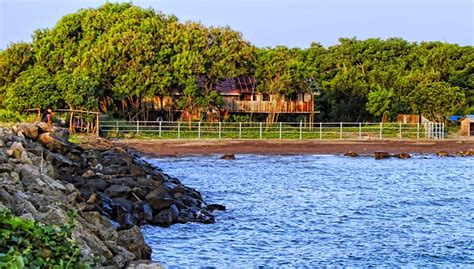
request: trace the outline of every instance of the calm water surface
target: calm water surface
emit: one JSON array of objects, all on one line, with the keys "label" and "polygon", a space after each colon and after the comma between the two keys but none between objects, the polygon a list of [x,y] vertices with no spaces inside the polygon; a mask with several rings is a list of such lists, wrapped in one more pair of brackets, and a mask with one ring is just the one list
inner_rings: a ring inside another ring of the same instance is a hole
[{"label": "calm water surface", "polygon": [[313,267],[326,265],[361,266],[383,265],[390,266],[451,266],[474,267],[474,158],[456,158],[416,157],[410,160],[393,159],[378,161],[368,158],[351,159],[346,157],[313,155],[299,156],[276,156],[238,155],[235,161],[220,160],[218,155],[148,160],[171,175],[180,178],[184,184],[198,189],[209,203],[219,203],[227,206],[228,211],[217,213],[217,223],[212,225],[196,224],[175,225],[170,228],[144,227],[146,239],[153,249],[153,259],[163,262],[166,267],[250,267],[262,266],[283,267]]}]

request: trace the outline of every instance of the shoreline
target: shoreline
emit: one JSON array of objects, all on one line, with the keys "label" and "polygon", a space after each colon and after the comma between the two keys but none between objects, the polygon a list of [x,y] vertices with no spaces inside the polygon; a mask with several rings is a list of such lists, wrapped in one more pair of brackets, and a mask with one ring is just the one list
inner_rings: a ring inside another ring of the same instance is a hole
[{"label": "shoreline", "polygon": [[439,151],[445,151],[453,155],[460,151],[468,151],[474,149],[474,140],[446,140],[442,141],[424,140],[409,140],[355,141],[326,140],[322,141],[316,140],[148,140],[126,139],[112,140],[112,143],[125,147],[138,153],[152,157],[172,157],[192,155],[231,154],[287,155],[322,154],[328,154],[339,155],[344,154],[350,151],[355,152],[361,155],[367,155],[372,154],[377,151],[383,151],[395,154],[400,153],[435,154]]}]

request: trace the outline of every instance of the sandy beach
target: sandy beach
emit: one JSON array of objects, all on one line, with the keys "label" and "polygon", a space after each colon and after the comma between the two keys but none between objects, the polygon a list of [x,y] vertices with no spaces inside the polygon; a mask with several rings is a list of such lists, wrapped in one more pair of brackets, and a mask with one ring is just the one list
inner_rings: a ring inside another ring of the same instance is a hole
[{"label": "sandy beach", "polygon": [[377,151],[385,151],[393,154],[402,152],[424,154],[434,154],[439,151],[446,151],[451,154],[461,151],[465,151],[474,149],[474,140],[455,141],[451,140],[439,141],[399,141],[395,140],[377,141],[346,141],[290,140],[145,140],[122,139],[113,142],[116,144],[149,156],[159,157],[189,155],[226,154],[343,154],[349,151],[353,151],[359,154],[371,154]]}]

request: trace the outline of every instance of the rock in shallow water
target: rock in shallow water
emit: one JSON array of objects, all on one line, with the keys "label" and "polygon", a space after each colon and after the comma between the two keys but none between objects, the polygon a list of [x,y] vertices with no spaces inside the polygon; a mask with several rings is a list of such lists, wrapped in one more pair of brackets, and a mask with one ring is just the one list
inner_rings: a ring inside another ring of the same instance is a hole
[{"label": "rock in shallow water", "polygon": [[234,154],[225,154],[219,159],[230,160],[235,160],[236,158]]}]

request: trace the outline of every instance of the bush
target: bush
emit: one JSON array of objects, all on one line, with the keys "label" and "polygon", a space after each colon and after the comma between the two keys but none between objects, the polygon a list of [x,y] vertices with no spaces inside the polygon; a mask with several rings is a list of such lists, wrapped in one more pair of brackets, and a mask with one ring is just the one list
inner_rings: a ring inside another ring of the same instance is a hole
[{"label": "bush", "polygon": [[16,112],[15,112],[8,110],[1,109],[0,112],[0,122],[12,122],[16,123],[18,122],[22,122],[25,120],[23,116]]},{"label": "bush", "polygon": [[89,264],[81,260],[80,248],[71,237],[72,230],[74,227],[74,214],[69,212],[69,223],[60,226],[50,225],[45,225],[41,223],[21,218],[14,215],[8,210],[4,208],[0,208],[0,268],[90,268]]}]

